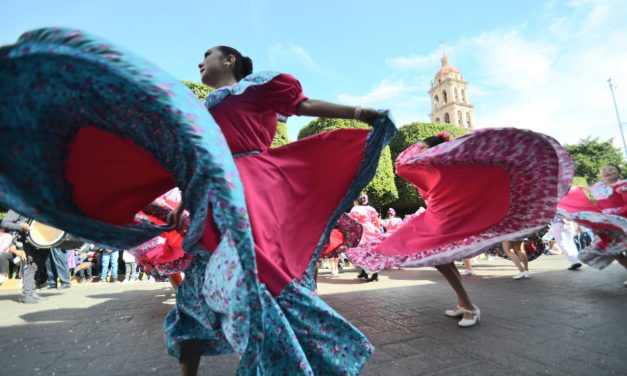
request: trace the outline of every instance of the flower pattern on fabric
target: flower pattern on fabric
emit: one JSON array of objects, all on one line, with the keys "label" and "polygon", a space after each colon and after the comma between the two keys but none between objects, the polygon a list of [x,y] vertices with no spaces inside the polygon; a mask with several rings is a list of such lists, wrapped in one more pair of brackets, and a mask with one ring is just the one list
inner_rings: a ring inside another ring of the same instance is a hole
[{"label": "flower pattern on fabric", "polygon": [[595,239],[591,244],[580,251],[578,257],[580,261],[592,267],[599,269],[603,269],[614,261],[615,257],[621,254],[627,250],[627,219],[621,216],[615,215],[590,212],[577,212],[571,214],[558,208],[558,214],[563,217],[569,220],[574,221],[592,229],[595,235]]},{"label": "flower pattern on fabric", "polygon": [[374,348],[362,333],[340,316],[311,290],[294,281],[284,289],[279,297],[273,298],[269,291],[264,289],[263,304],[276,309],[265,309],[266,314],[264,322],[268,325],[267,330],[270,335],[264,343],[262,351],[260,374],[295,375],[358,375]]},{"label": "flower pattern on fabric", "polygon": [[[340,217],[335,228],[342,232],[344,239],[343,243],[333,250],[321,257],[324,259],[337,257],[347,249],[357,246],[362,236],[363,228],[361,224],[351,218],[349,214],[345,213]],[[329,247],[327,244],[325,248]]]},{"label": "flower pattern on fabric", "polygon": [[[0,202],[24,214],[60,228],[69,229],[80,237],[121,249],[127,249],[157,236],[166,229],[160,226],[140,224],[114,225],[87,218],[71,200],[71,189],[64,177],[64,162],[68,147],[81,127],[94,126],[133,142],[151,153],[174,178],[183,195],[190,218],[190,225],[182,245],[186,252],[195,256],[177,296],[177,306],[169,321],[170,338],[176,338],[168,344],[191,338],[206,339],[214,352],[222,353],[228,343],[220,328],[215,326],[215,316],[198,293],[204,281],[208,251],[198,243],[204,230],[210,202],[214,220],[221,233],[228,234],[231,241],[226,244],[234,260],[242,265],[245,285],[239,295],[238,307],[247,306],[249,323],[241,328],[250,333],[239,333],[241,337],[262,333],[262,316],[252,237],[241,181],[228,147],[219,127],[203,105],[187,87],[151,63],[102,39],[77,30],[57,28],[46,28],[24,33],[16,44],[0,48],[0,93],[5,94],[0,104],[0,133],[14,137],[0,137],[0,148],[8,154],[0,163]],[[258,363],[258,342],[250,341],[242,357],[243,371]],[[19,150],[29,150],[29,163],[20,163]],[[39,115],[52,112],[54,116],[45,116],[46,124]],[[169,348],[169,353],[176,354],[179,349]]]},{"label": "flower pattern on fabric", "polygon": [[[396,161],[397,170],[400,165],[409,166],[446,166],[458,164],[482,164],[500,167],[509,173],[510,181],[510,205],[507,215],[500,223],[481,233],[451,242],[443,246],[407,255],[382,255],[376,248],[390,236],[383,235],[361,246],[347,250],[347,257],[355,264],[372,272],[398,266],[433,266],[452,262],[459,259],[473,257],[491,245],[508,239],[527,236],[539,230],[552,220],[555,215],[557,202],[568,192],[574,171],[574,164],[567,151],[555,140],[548,136],[530,131],[510,128],[482,129],[429,149],[421,142],[415,144],[400,154]],[[404,225],[412,222],[407,220]]]},{"label": "flower pattern on fabric", "polygon": [[610,197],[614,192],[614,187],[617,186],[622,185],[627,183],[627,180],[622,179],[618,181],[611,186],[601,181],[594,184],[590,187],[590,192],[595,199],[606,199]]},{"label": "flower pattern on fabric", "polygon": [[[168,262],[155,263],[148,254],[156,250],[163,250],[166,245],[166,234],[161,235],[128,250],[132,254],[134,255],[138,263],[143,267],[145,272],[150,274],[158,280],[162,280],[172,274],[179,272],[184,272],[191,262],[194,257],[190,254],[184,254],[181,258]],[[166,223],[168,215],[181,203],[181,191],[175,188],[156,199],[153,203],[149,204],[143,211],[135,215],[135,222],[149,224],[162,225]],[[182,216],[182,226],[180,233],[184,235],[189,227],[189,214],[185,211]]]},{"label": "flower pattern on fabric", "polygon": [[[68,146],[82,127],[92,126],[133,142],[151,154],[172,176],[182,192],[189,215],[189,227],[182,244],[187,254],[186,277],[177,290],[176,304],[165,321],[166,348],[171,355],[180,357],[179,347],[182,340],[203,339],[203,354],[211,355],[235,352],[241,357],[237,374],[357,374],[374,349],[366,338],[321,301],[308,287],[313,286],[311,275],[326,239],[342,211],[371,179],[377,169],[380,152],[397,131],[389,113],[382,111],[368,136],[363,159],[351,186],[331,217],[302,280],[286,287],[280,297],[274,297],[258,282],[252,235],[241,181],[231,153],[219,127],[206,109],[188,88],[151,63],[106,41],[78,30],[47,28],[24,33],[16,44],[0,48],[0,132],[13,137],[0,137],[0,149],[7,153],[0,161],[0,202],[28,216],[71,231],[81,237],[120,249],[127,249],[155,239],[168,228],[148,223],[114,225],[92,219],[82,213],[71,199],[72,188],[64,178],[64,163]],[[211,94],[206,107],[214,106],[230,95],[239,95],[249,88],[265,83],[277,73],[259,73],[248,77],[239,84]],[[210,254],[200,243],[208,213],[208,202],[222,239],[217,250]],[[29,150],[28,164],[20,160],[22,150]],[[146,209],[150,215],[157,215],[160,209],[158,205]]]}]

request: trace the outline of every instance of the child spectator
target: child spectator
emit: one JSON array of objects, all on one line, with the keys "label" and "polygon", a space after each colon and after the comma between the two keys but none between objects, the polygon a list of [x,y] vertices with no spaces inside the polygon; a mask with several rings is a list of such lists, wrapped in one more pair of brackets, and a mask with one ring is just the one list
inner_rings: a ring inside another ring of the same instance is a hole
[{"label": "child spectator", "polygon": [[123,283],[133,282],[138,280],[137,263],[135,258],[131,252],[127,251],[123,251],[123,260],[125,264],[125,275]]}]

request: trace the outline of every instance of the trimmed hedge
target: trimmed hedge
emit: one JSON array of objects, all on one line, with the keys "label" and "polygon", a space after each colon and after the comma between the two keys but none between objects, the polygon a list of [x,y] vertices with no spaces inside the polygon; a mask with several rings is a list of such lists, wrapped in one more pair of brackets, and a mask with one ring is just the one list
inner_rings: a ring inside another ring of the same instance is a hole
[{"label": "trimmed hedge", "polygon": [[[398,192],[395,185],[390,148],[386,147],[382,152],[380,157],[379,164],[375,177],[373,179],[363,191],[368,194],[370,203],[374,207],[380,208],[398,199]],[[356,120],[346,119],[338,119],[316,118],[300,130],[298,135],[298,139],[306,137],[323,132],[344,128],[349,128],[366,129],[371,128],[367,124]]]}]

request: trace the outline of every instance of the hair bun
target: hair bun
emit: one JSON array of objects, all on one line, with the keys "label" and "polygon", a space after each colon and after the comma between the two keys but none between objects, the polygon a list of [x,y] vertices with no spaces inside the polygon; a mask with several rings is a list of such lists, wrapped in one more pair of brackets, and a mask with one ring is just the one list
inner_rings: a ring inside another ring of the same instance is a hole
[{"label": "hair bun", "polygon": [[243,68],[243,72],[244,76],[247,76],[253,72],[253,63],[251,58],[247,57],[243,57],[242,60]]}]

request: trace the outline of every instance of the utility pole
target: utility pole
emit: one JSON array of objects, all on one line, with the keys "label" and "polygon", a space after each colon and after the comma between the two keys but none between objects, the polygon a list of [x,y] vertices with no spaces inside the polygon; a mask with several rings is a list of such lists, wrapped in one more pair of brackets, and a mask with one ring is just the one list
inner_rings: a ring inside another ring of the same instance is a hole
[{"label": "utility pole", "polygon": [[627,147],[624,134],[621,120],[619,114],[618,110],[614,93],[614,86],[612,85],[611,78],[607,80],[611,91],[614,105],[620,131],[625,156],[627,159]]}]

